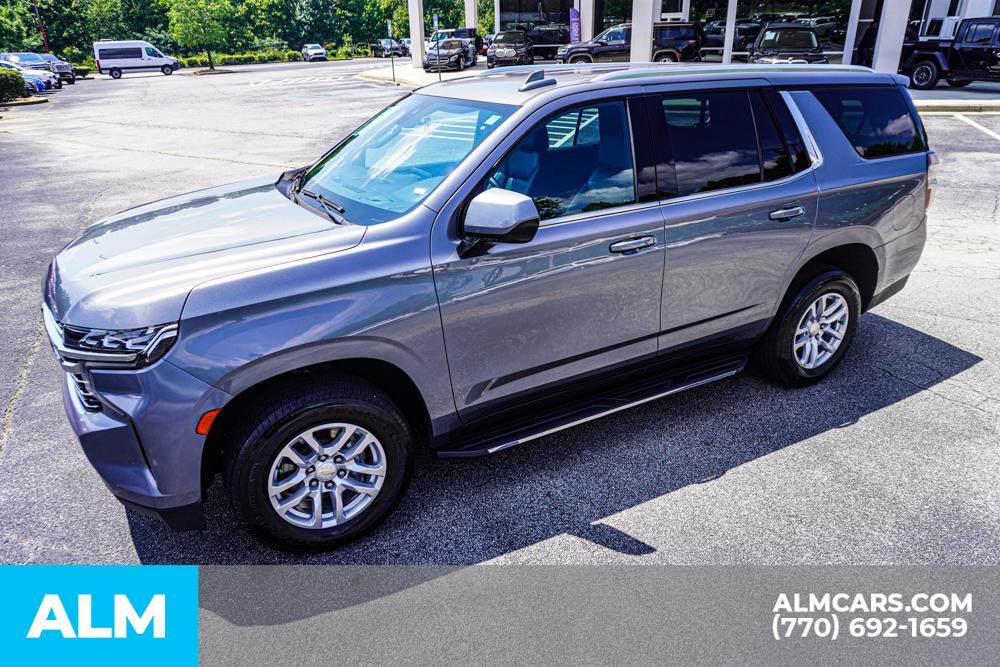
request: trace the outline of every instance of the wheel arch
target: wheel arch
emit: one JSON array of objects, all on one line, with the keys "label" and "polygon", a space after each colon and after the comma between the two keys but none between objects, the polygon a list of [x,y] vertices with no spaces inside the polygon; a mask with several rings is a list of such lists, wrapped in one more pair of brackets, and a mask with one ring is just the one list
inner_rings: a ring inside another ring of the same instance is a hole
[{"label": "wheel arch", "polygon": [[789,282],[783,298],[777,312],[781,312],[786,304],[797,292],[801,286],[820,273],[833,268],[842,270],[850,274],[857,284],[862,298],[862,312],[866,310],[876,292],[879,280],[881,263],[875,248],[866,243],[853,240],[848,242],[831,245],[815,252],[805,259]]},{"label": "wheel arch", "polygon": [[236,422],[266,396],[281,392],[283,386],[300,381],[304,375],[319,376],[333,373],[353,376],[368,381],[386,394],[401,411],[413,429],[418,445],[427,446],[433,438],[431,418],[425,400],[417,385],[407,372],[395,364],[382,359],[361,357],[352,357],[338,360],[326,361],[284,371],[243,387],[222,409],[216,418],[205,441],[201,472],[203,488],[207,488],[216,473],[220,472],[227,450],[235,444],[229,438]]}]

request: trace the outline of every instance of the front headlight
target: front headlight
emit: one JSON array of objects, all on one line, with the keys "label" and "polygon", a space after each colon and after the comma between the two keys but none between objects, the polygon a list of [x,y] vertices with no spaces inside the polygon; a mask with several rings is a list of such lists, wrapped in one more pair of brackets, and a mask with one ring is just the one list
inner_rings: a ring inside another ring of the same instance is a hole
[{"label": "front headlight", "polygon": [[80,351],[83,359],[88,361],[88,352],[103,354],[103,361],[127,364],[139,367],[150,365],[162,357],[170,348],[176,339],[178,332],[177,324],[171,323],[137,329],[117,330],[90,329],[65,325],[62,328],[64,351],[71,358],[74,351]]}]

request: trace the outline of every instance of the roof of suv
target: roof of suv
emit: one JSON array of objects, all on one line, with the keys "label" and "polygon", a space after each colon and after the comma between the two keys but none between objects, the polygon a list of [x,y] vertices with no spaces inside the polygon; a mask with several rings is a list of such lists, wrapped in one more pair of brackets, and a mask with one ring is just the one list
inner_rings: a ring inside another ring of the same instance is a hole
[{"label": "roof of suv", "polygon": [[[906,79],[898,75],[876,72],[866,67],[845,65],[752,65],[746,64],[724,65],[693,65],[638,63],[617,63],[613,64],[544,65],[508,67],[487,71],[477,76],[465,77],[428,85],[418,90],[422,94],[471,100],[487,100],[503,104],[524,105],[537,96],[557,91],[556,97],[577,92],[620,87],[624,85],[653,85],[669,83],[695,83],[709,81],[754,80],[789,86],[827,84],[865,85],[880,84],[884,85],[905,83]],[[522,90],[528,76],[542,71],[541,78],[555,80],[552,84],[538,85]]]}]

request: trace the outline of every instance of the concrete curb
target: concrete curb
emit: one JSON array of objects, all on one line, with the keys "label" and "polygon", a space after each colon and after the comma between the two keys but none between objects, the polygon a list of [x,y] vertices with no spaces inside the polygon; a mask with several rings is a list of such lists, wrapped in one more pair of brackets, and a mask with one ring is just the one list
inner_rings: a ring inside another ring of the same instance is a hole
[{"label": "concrete curb", "polygon": [[27,99],[2,103],[0,103],[0,107],[7,107],[26,106],[40,104],[50,102],[47,98],[32,97]]},{"label": "concrete curb", "polygon": [[355,75],[356,78],[373,82],[399,86],[413,88],[418,88],[426,84],[408,80],[398,74],[394,82],[391,77],[385,77],[378,75],[370,74],[366,72],[362,72]]},{"label": "concrete curb", "polygon": [[922,100],[918,99],[913,101],[918,111],[923,112],[1000,112],[1000,100]]}]

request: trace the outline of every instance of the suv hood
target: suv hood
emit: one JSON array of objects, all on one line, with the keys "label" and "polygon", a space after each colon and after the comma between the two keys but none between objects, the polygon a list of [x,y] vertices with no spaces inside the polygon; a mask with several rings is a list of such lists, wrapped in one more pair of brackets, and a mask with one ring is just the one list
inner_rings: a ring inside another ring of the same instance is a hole
[{"label": "suv hood", "polygon": [[208,280],[350,248],[360,243],[366,228],[361,225],[338,225],[290,201],[275,188],[275,176],[190,193],[131,209],[93,224],[56,256],[46,287],[46,300],[58,322],[85,327],[115,329],[137,328],[179,320],[186,297],[192,288]]}]

